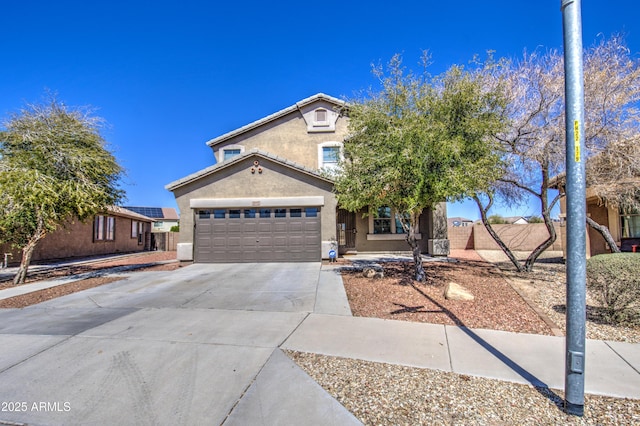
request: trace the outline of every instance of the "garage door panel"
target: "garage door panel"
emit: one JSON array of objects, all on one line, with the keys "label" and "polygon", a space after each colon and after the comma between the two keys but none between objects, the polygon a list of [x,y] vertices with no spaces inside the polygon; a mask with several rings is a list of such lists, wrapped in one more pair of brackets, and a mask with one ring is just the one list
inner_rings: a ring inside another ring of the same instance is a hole
[{"label": "garage door panel", "polygon": [[299,233],[303,232],[303,224],[300,222],[291,222],[289,226],[289,232],[295,233]]},{"label": "garage door panel", "polygon": [[218,237],[214,237],[212,240],[212,246],[215,248],[226,247],[227,242],[225,238]]},{"label": "garage door panel", "polygon": [[272,223],[268,222],[259,222],[258,225],[258,232],[261,233],[271,233],[272,231]]},{"label": "garage door panel", "polygon": [[[213,224],[211,231],[204,230],[198,230],[199,234],[200,232],[207,233],[205,232],[210,232],[214,234],[226,234],[227,230],[227,225],[228,224],[224,223],[217,222]],[[199,227],[200,225],[201,224],[196,225]]]},{"label": "garage door panel", "polygon": [[258,232],[258,224],[254,222],[248,222],[244,224],[244,227],[243,232],[246,233],[254,233]]},{"label": "garage door panel", "polygon": [[304,232],[315,232],[319,233],[320,231],[320,224],[317,222],[310,222],[308,221],[304,223]]},{"label": "garage door panel", "polygon": [[232,248],[237,247],[241,247],[242,245],[242,241],[241,237],[237,237],[233,236],[234,237],[228,237],[227,240],[227,247]]},{"label": "garage door panel", "polygon": [[301,209],[277,209],[280,217],[270,216],[249,217],[246,212],[237,217],[238,209],[227,209],[224,215],[204,214],[196,215],[195,248],[194,259],[198,262],[276,262],[299,261],[319,261],[321,257],[320,216],[312,217],[298,217]]},{"label": "garage door panel", "polygon": [[274,236],[272,240],[272,246],[278,249],[280,251],[282,247],[286,247],[287,243],[288,237],[284,236]]},{"label": "garage door panel", "polygon": [[279,233],[285,233],[288,231],[288,227],[286,222],[279,221],[272,224],[272,232]]},{"label": "garage door panel", "polygon": [[299,248],[298,249],[304,245],[304,238],[300,236],[301,237],[295,237],[293,236],[289,238],[289,242],[290,246],[295,247]]},{"label": "garage door panel", "polygon": [[241,233],[243,230],[243,223],[238,219],[229,219],[233,221],[234,222],[229,222],[227,226],[227,233],[230,234],[230,233],[235,234]]}]

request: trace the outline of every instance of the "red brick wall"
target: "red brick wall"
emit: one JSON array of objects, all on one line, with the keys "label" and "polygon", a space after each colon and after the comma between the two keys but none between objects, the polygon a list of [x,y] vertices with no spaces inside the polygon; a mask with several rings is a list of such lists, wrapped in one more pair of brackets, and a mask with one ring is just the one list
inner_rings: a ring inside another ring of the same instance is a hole
[{"label": "red brick wall", "polygon": [[[76,220],[71,222],[64,228],[60,228],[40,241],[33,253],[32,261],[37,261],[78,257],[83,257],[107,254],[123,253],[143,251],[145,246],[143,237],[143,244],[138,244],[138,238],[131,238],[131,219],[115,215],[115,241],[93,241],[93,223],[90,219],[86,224]],[[9,259],[9,264],[16,264],[20,262],[22,252],[10,249],[5,245],[0,245],[1,253],[10,252],[14,255]],[[150,233],[151,223],[145,223],[145,233]]]}]

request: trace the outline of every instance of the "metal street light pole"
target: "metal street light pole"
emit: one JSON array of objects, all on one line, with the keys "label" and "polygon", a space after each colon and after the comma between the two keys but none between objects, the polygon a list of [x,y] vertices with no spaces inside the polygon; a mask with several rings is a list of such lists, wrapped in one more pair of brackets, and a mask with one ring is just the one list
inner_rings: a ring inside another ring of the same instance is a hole
[{"label": "metal street light pole", "polygon": [[565,83],[566,145],[567,249],[566,275],[567,279],[567,294],[565,381],[565,411],[570,415],[584,416],[584,394],[586,319],[586,198],[585,171],[584,114],[583,59],[581,14],[581,0],[560,0],[563,20]]}]

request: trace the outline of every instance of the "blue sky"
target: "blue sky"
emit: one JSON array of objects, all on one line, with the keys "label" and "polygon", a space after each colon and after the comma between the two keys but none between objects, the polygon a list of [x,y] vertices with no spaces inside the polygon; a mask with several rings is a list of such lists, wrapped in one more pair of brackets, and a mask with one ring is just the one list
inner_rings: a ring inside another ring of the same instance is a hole
[{"label": "blue sky", "polygon": [[[407,67],[417,66],[421,50],[429,49],[433,58],[432,73],[438,74],[453,64],[465,64],[475,55],[493,49],[498,57],[519,57],[525,49],[562,48],[561,0],[526,1],[486,0],[430,1],[341,1],[305,2],[284,0],[275,2],[149,1],[25,1],[4,3],[0,17],[0,117],[4,118],[27,103],[42,101],[46,89],[57,93],[59,99],[72,106],[92,105],[109,124],[103,133],[126,172],[127,205],[176,207],[173,195],[163,188],[167,183],[211,165],[215,160],[205,141],[277,111],[318,92],[346,99],[374,84],[370,64],[387,62],[394,53],[402,53]],[[632,52],[640,52],[640,6],[637,0],[582,0],[584,46],[592,44],[596,38],[623,31]],[[449,204],[449,216],[478,217],[477,208],[471,203]],[[506,215],[537,214],[537,208],[524,205],[515,209],[501,208],[496,212]]]}]

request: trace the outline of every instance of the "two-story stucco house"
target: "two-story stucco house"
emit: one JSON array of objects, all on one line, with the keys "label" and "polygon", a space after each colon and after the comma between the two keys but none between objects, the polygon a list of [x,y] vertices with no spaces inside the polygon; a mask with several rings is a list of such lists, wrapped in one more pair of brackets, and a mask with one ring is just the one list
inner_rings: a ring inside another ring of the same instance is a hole
[{"label": "two-story stucco house", "polygon": [[[402,228],[396,221],[390,208],[380,208],[377,214],[364,217],[362,213],[350,213],[339,208],[333,190],[334,186],[330,174],[323,171],[335,168],[347,133],[348,118],[337,112],[346,105],[343,101],[324,94],[316,94],[280,111],[206,142],[214,152],[216,164],[171,183],[165,187],[174,193],[181,215],[178,260],[201,262],[255,262],[318,261],[328,257],[330,249],[338,249],[340,253],[358,252],[409,251]],[[425,210],[420,221],[421,248],[425,254],[448,255],[446,204],[442,203],[435,211]]]}]

